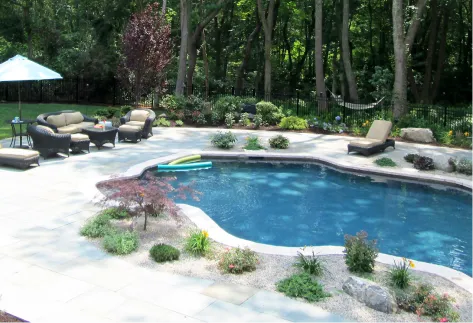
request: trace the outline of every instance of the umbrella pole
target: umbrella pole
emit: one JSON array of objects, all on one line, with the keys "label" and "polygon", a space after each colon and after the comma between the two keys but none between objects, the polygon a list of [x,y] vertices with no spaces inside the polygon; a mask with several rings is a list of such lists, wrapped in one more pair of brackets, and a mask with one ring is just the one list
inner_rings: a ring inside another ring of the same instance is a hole
[{"label": "umbrella pole", "polygon": [[19,107],[19,116],[20,120],[22,120],[21,105],[21,100],[20,87],[20,83],[18,80],[18,91]]}]

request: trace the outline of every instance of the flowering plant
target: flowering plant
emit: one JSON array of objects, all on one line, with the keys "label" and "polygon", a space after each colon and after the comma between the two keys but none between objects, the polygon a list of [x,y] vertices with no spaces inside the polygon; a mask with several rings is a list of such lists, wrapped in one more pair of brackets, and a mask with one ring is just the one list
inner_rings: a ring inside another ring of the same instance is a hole
[{"label": "flowering plant", "polygon": [[227,248],[223,254],[219,262],[219,268],[223,271],[229,273],[238,274],[242,273],[256,270],[256,266],[258,262],[258,257],[256,253],[248,248],[240,249],[242,248],[232,248],[234,249]]},{"label": "flowering plant", "polygon": [[415,265],[413,261],[403,257],[401,262],[397,263],[394,260],[394,266],[390,272],[390,277],[392,285],[402,289],[406,288],[410,284],[411,278],[409,271],[409,268],[415,268]]},{"label": "flowering plant", "polygon": [[186,240],[186,244],[185,249],[189,252],[194,255],[200,255],[200,256],[208,254],[210,250],[210,243],[208,231],[204,230],[200,230],[202,231],[196,231],[191,233],[189,237]]}]

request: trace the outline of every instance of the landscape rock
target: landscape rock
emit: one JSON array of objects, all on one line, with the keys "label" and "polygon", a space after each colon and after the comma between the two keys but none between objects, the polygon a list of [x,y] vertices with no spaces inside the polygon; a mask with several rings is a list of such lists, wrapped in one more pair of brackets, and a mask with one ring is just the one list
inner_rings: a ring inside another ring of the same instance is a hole
[{"label": "landscape rock", "polygon": [[450,160],[451,156],[440,152],[432,151],[434,150],[429,150],[429,152],[424,152],[420,154],[423,156],[429,157],[433,159],[435,169],[450,173],[454,171],[454,166],[449,163],[449,158]]},{"label": "landscape rock", "polygon": [[401,131],[401,137],[404,139],[416,142],[423,143],[430,143],[435,142],[435,139],[431,130],[426,128],[402,128]]},{"label": "landscape rock", "polygon": [[342,289],[349,295],[353,297],[360,302],[373,309],[379,311],[386,313],[393,313],[397,311],[397,305],[394,297],[387,288],[381,286],[373,282],[354,276],[350,276],[343,284]]}]

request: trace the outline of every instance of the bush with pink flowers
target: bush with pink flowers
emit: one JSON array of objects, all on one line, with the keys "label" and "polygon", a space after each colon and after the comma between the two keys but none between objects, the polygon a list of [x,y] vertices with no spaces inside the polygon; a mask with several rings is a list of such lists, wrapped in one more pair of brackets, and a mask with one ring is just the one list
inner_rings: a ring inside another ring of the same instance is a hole
[{"label": "bush with pink flowers", "polygon": [[244,272],[248,272],[256,270],[256,266],[258,262],[258,257],[256,253],[248,248],[240,249],[242,248],[227,248],[223,254],[219,262],[219,268],[224,272],[228,273],[239,274]]}]

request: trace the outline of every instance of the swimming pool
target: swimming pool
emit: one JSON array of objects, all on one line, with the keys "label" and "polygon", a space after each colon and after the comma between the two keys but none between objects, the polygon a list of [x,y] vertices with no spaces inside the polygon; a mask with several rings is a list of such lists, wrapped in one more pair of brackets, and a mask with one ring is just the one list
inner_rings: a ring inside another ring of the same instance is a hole
[{"label": "swimming pool", "polygon": [[[214,167],[207,170],[170,173],[178,179],[173,185],[195,181],[194,188],[204,194],[198,202],[192,200],[178,201],[199,207],[227,232],[240,238],[271,245],[292,247],[329,245],[342,246],[344,242],[344,234],[354,234],[361,230],[367,231],[370,239],[378,239],[379,252],[447,266],[472,276],[472,194],[451,188],[432,186],[377,177],[361,176],[337,171],[325,166],[314,164],[293,164],[242,162],[214,162]],[[157,177],[167,174],[153,171]]]}]

